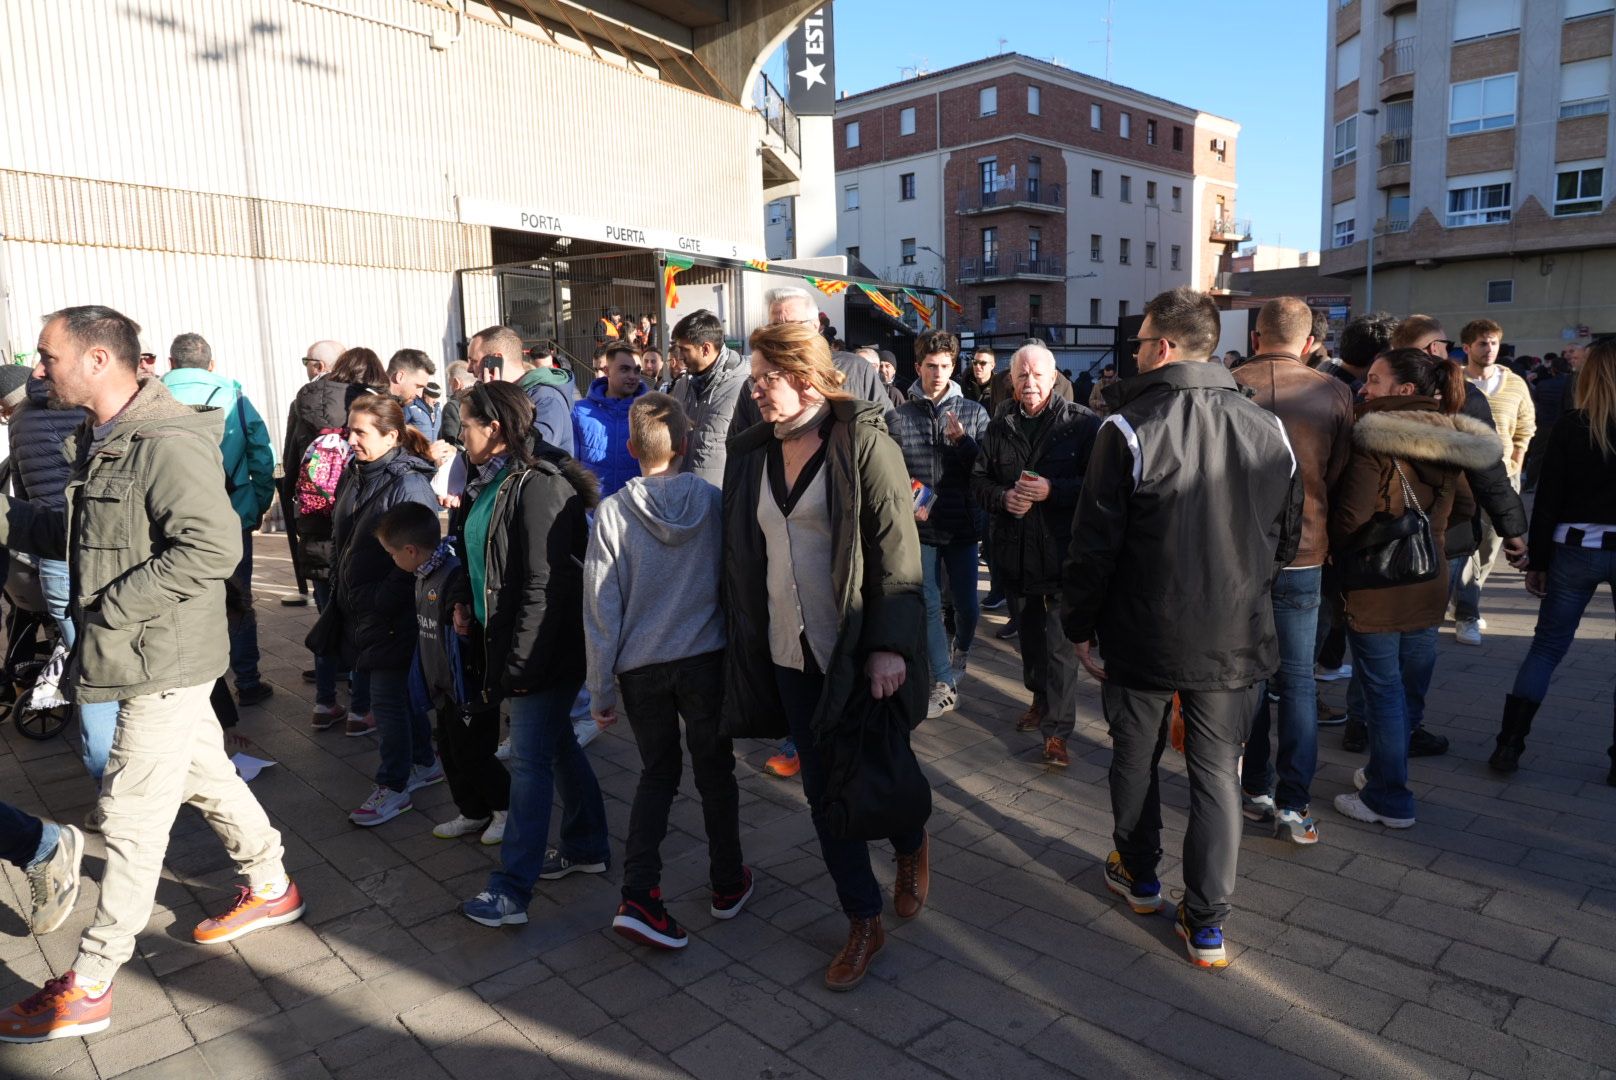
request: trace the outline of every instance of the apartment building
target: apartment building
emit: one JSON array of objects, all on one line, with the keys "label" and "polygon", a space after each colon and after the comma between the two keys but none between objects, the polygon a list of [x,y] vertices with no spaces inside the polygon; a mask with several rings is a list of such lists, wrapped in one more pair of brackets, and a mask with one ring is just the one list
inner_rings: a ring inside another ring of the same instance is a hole
[{"label": "apartment building", "polygon": [[834,127],[840,247],[883,279],[947,287],[966,309],[954,322],[980,334],[1026,334],[1035,326],[1109,325],[1139,310],[1158,291],[1185,284],[1229,294],[1228,258],[1250,231],[1236,221],[1236,122],[1020,54],[1006,53],[846,97],[838,102]]},{"label": "apartment building", "polygon": [[1616,329],[1616,214],[1609,207],[1610,91],[1616,0],[1330,0],[1321,246],[1321,272],[1353,279],[1353,307],[1436,314],[1454,331],[1468,319],[1486,316],[1505,325],[1505,343],[1524,353],[1547,352],[1578,334]]}]

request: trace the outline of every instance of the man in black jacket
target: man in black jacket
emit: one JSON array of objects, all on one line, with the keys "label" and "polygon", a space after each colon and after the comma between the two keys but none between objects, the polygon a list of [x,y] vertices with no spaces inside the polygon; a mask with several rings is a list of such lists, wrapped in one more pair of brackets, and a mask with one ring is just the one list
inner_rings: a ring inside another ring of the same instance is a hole
[{"label": "man in black jacket", "polygon": [[1030,340],[1012,356],[1010,368],[1017,395],[987,427],[972,472],[971,495],[991,515],[990,561],[1020,623],[1024,682],[1034,695],[1033,704],[1018,724],[1018,731],[1040,730],[1044,740],[1044,761],[1061,768],[1070,764],[1066,743],[1075,725],[1077,663],[1062,639],[1059,608],[1063,556],[1069,541],[1072,518],[1100,421],[1089,409],[1057,396],[1055,357],[1042,343]]},{"label": "man in black jacket", "polygon": [[[1226,965],[1221,928],[1235,883],[1241,821],[1237,767],[1262,682],[1278,670],[1279,656],[1270,592],[1277,569],[1295,558],[1304,492],[1282,421],[1247,398],[1221,363],[1207,362],[1219,340],[1220,314],[1211,298],[1184,287],[1160,294],[1148,304],[1136,344],[1139,374],[1114,388],[1116,407],[1099,432],[1081,491],[1065,575],[1063,623],[1081,664],[1102,683],[1104,708],[1113,742],[1110,782],[1117,850],[1107,860],[1106,883],[1139,913],[1154,913],[1162,904],[1158,873],[1161,825],[1157,770],[1177,694],[1182,707],[1191,802],[1183,859],[1186,896],[1178,911],[1178,931],[1197,966]],[[1090,655],[1097,636],[1106,656],[1103,669]]]}]

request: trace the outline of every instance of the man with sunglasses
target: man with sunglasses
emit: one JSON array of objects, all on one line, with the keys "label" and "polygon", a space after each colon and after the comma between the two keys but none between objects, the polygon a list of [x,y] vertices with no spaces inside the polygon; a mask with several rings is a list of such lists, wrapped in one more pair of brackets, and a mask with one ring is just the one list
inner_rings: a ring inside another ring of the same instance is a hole
[{"label": "man with sunglasses", "polygon": [[996,367],[996,359],[993,353],[986,349],[979,349],[974,352],[969,363],[960,374],[963,397],[988,409],[991,403],[992,382]]}]

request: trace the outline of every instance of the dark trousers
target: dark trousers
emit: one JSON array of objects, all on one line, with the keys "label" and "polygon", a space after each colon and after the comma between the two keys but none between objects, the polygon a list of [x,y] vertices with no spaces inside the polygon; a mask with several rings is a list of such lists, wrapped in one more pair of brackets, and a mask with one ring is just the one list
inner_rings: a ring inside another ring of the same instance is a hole
[{"label": "dark trousers", "polygon": [[1076,656],[1061,624],[1058,597],[1034,596],[1011,596],[1010,605],[1018,613],[1024,684],[1034,695],[1034,704],[1044,712],[1039,734],[1046,739],[1053,736],[1069,739],[1075,727],[1076,696],[1080,669]]},{"label": "dark trousers", "polygon": [[222,728],[228,731],[239,723],[239,712],[235,701],[225,680],[221,677],[217,679],[210,695],[210,703]]},{"label": "dark trousers", "polygon": [[460,707],[452,705],[435,710],[438,753],[454,802],[461,815],[472,820],[489,819],[495,811],[507,811],[509,806],[510,778],[505,766],[495,757],[500,739],[501,723],[499,708],[484,708],[463,718]]},{"label": "dark trousers", "polygon": [[[800,671],[775,665],[774,672],[791,733],[797,747],[804,789],[827,868],[835,884],[840,904],[848,917],[870,917],[882,913],[883,897],[870,865],[868,844],[864,841],[833,837],[826,828],[823,816],[823,800],[828,779],[827,764],[812,735],[811,723],[823,690],[824,678],[804,645],[804,652],[810,671]],[[924,842],[924,829],[910,835],[890,838],[897,854],[914,854]]]},{"label": "dark trousers", "polygon": [[[1223,924],[1236,880],[1237,859],[1242,827],[1237,766],[1250,728],[1259,687],[1230,691],[1179,691],[1185,730],[1185,750],[1191,794],[1188,826],[1183,853],[1186,910],[1191,928]],[[1158,766],[1169,732],[1173,691],[1132,689],[1108,681],[1103,688],[1103,704],[1114,747],[1109,782],[1114,819],[1114,841],[1126,867],[1137,877],[1154,878],[1161,854],[1161,819]]]},{"label": "dark trousers", "polygon": [[0,858],[25,871],[38,854],[42,836],[43,821],[5,802],[0,802]]},{"label": "dark trousers", "polygon": [[639,895],[659,886],[662,867],[659,848],[667,832],[669,813],[681,779],[680,717],[684,720],[685,742],[689,749],[695,785],[700,797],[709,852],[709,882],[713,890],[726,893],[738,891],[744,879],[738,815],[739,804],[732,739],[721,733],[720,716],[723,682],[723,651],[642,667],[618,676],[622,709],[637,743],[643,765],[632,806],[625,847],[623,893]]},{"label": "dark trousers", "polygon": [[238,690],[257,687],[261,681],[259,669],[260,654],[252,582],[253,567],[252,530],[242,530],[243,555],[235,570],[225,583],[227,623],[231,666]]}]

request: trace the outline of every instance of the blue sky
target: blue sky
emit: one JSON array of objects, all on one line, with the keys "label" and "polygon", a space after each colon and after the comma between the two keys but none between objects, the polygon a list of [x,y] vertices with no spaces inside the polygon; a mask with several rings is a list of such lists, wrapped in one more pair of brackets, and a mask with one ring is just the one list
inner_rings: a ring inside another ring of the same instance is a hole
[{"label": "blue sky", "polygon": [[[1221,3],[1193,0],[1114,0],[1110,79],[1128,86],[1238,121],[1243,126],[1238,145],[1238,216],[1251,219],[1255,240],[1305,249],[1318,248],[1324,111],[1325,0],[1237,0]],[[902,67],[921,66],[934,71],[996,53],[1003,47],[1105,78],[1107,0],[925,0],[916,4],[891,0],[835,0],[837,87],[852,94],[900,79]]]}]

